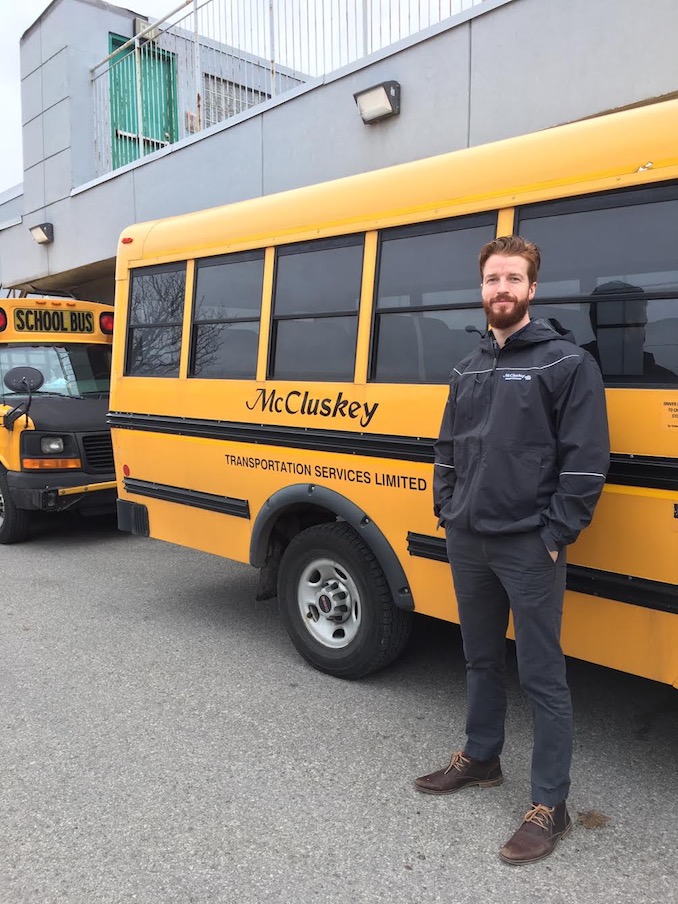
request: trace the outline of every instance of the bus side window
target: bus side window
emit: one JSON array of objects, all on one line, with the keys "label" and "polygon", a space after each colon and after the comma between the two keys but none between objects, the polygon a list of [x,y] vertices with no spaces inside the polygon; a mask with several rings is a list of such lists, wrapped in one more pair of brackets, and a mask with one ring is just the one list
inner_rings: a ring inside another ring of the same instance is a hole
[{"label": "bus side window", "polygon": [[186,275],[186,263],[139,268],[131,272],[127,349],[124,374],[137,376],[178,377]]},{"label": "bus side window", "polygon": [[357,335],[357,325],[363,258],[364,236],[358,235],[278,247],[276,259],[271,349],[272,358],[269,364],[269,376],[275,379],[333,381],[352,381],[354,377]]},{"label": "bus side window", "polygon": [[253,379],[256,375],[260,315],[263,284],[264,250],[203,259],[196,262],[195,292],[189,375],[202,378]]},{"label": "bus side window", "polygon": [[624,190],[534,205],[519,210],[519,232],[539,245],[542,255],[538,294],[532,315],[556,318],[573,331],[577,342],[597,359],[607,385],[678,385],[678,257],[675,236],[678,219],[678,184]]},{"label": "bus side window", "polygon": [[454,365],[478,343],[478,335],[466,332],[466,325],[483,332],[486,321],[480,303],[478,257],[480,247],[496,236],[496,213],[491,213],[385,230],[380,235],[375,322],[370,379],[379,382],[423,383],[442,383],[447,381]]}]

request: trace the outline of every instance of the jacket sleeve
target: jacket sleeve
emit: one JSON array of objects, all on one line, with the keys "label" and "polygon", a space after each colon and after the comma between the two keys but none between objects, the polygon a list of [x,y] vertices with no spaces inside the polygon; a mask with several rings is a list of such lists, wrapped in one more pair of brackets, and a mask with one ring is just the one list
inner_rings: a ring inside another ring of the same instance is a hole
[{"label": "jacket sleeve", "polygon": [[456,473],[454,467],[454,449],[453,434],[456,397],[456,379],[451,383],[446,405],[444,410],[438,439],[434,445],[434,472],[433,481],[434,513],[441,525],[440,515],[445,503],[452,497],[456,480]]},{"label": "jacket sleeve", "polygon": [[558,482],[550,503],[543,515],[542,539],[549,550],[555,551],[574,542],[580,533],[590,522],[602,490],[609,467],[610,449],[605,394],[601,373],[593,358],[586,352],[555,403],[555,422],[557,434],[558,466]]}]

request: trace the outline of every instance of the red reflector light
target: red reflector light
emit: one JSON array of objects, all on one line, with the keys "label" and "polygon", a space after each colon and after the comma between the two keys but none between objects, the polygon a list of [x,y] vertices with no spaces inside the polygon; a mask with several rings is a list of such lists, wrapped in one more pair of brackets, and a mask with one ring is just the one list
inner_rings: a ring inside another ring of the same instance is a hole
[{"label": "red reflector light", "polygon": [[0,332],[6,328],[7,324],[7,316],[4,310],[0,308]]},{"label": "red reflector light", "polygon": [[129,244],[133,242],[133,239],[130,237],[124,237],[120,240],[122,244]]},{"label": "red reflector light", "polygon": [[109,335],[113,333],[114,321],[114,314],[106,312],[101,314],[99,319],[100,327],[101,331],[105,334]]},{"label": "red reflector light", "polygon": [[129,477],[130,475],[130,470],[129,466],[125,464],[124,466],[123,464],[123,473],[125,477]]}]

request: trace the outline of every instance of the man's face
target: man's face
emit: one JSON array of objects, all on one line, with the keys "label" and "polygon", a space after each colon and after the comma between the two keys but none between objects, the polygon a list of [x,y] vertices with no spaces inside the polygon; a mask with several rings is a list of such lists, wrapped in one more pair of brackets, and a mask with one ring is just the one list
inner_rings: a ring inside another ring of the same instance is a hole
[{"label": "man's face", "polygon": [[496,254],[489,257],[485,264],[481,289],[483,305],[489,325],[499,329],[507,329],[519,323],[524,319],[536,289],[536,282],[530,283],[528,275],[528,261],[520,256],[509,256]]}]

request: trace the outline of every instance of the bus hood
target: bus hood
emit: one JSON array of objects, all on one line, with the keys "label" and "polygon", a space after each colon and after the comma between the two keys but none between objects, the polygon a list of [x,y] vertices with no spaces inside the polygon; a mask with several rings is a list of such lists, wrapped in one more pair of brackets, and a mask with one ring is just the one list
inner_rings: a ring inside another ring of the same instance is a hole
[{"label": "bus hood", "polygon": [[52,396],[48,398],[40,398],[34,395],[29,412],[29,417],[33,422],[36,430],[71,433],[94,432],[109,430],[106,421],[109,405],[109,397],[97,398],[73,398]]}]

